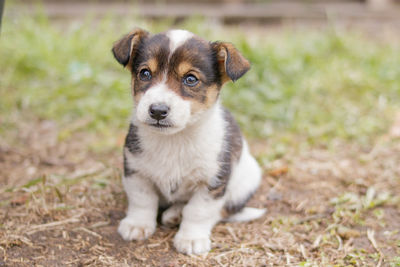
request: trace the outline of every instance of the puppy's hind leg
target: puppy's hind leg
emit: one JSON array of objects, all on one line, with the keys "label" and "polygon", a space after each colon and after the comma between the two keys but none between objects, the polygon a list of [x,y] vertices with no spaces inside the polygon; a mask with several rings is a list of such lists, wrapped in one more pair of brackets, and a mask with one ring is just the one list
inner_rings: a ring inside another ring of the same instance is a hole
[{"label": "puppy's hind leg", "polygon": [[166,226],[171,227],[177,226],[181,221],[182,217],[182,210],[184,206],[184,204],[182,203],[176,203],[170,207],[162,213],[161,223]]},{"label": "puppy's hind leg", "polygon": [[262,172],[260,167],[254,157],[250,154],[247,143],[244,141],[242,153],[239,162],[234,169],[226,191],[226,200],[224,208],[229,217],[223,219],[226,221],[248,221],[256,219],[262,216],[267,211],[264,209],[260,209],[245,207],[245,206],[257,189],[260,183],[262,176]]}]

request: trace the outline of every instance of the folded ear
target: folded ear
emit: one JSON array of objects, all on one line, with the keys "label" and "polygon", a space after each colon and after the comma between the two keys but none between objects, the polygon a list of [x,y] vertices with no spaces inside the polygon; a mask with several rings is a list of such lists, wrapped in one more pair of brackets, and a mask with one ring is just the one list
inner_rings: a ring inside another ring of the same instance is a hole
[{"label": "folded ear", "polygon": [[134,54],[138,47],[142,39],[148,36],[149,34],[148,32],[139,28],[136,28],[123,37],[118,41],[114,43],[112,50],[113,53],[116,60],[125,67],[132,59],[134,56]]},{"label": "folded ear", "polygon": [[235,48],[233,44],[225,42],[215,42],[211,44],[216,54],[222,83],[224,83],[230,80],[235,81],[244,75],[250,68],[250,64],[248,60],[242,56],[240,52]]}]

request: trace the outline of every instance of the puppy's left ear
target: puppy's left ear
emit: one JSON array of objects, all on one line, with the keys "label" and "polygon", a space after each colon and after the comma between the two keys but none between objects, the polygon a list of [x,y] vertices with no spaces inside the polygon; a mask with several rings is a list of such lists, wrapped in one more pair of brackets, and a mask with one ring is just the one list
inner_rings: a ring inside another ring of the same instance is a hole
[{"label": "puppy's left ear", "polygon": [[127,34],[119,40],[118,41],[114,43],[112,50],[114,56],[117,61],[125,67],[129,62],[133,60],[136,51],[142,39],[148,36],[149,34],[148,32],[139,28],[136,28]]},{"label": "puppy's left ear", "polygon": [[216,54],[218,62],[218,65],[222,83],[224,83],[230,80],[235,81],[244,75],[250,68],[250,64],[248,60],[242,56],[242,54],[235,48],[233,44],[225,42],[215,42],[211,44],[212,48]]}]

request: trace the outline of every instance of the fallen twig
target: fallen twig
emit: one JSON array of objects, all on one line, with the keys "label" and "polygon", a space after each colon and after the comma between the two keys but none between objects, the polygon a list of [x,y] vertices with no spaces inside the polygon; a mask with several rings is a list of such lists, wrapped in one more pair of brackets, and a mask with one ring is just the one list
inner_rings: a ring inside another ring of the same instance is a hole
[{"label": "fallen twig", "polygon": [[367,232],[367,236],[369,240],[374,248],[379,254],[380,255],[379,260],[377,266],[378,267],[380,267],[382,263],[384,257],[382,253],[377,245],[374,235],[375,235],[375,231],[373,230],[368,229]]},{"label": "fallen twig", "polygon": [[25,233],[29,235],[30,235],[39,231],[41,231],[57,226],[70,223],[76,223],[80,221],[79,219],[80,215],[79,216],[71,218],[65,220],[52,222],[44,224],[39,225],[35,225],[31,226],[28,232]]},{"label": "fallen twig", "polygon": [[100,239],[102,239],[102,236],[99,234],[86,228],[82,227],[79,227],[72,230],[80,230],[92,235]]}]

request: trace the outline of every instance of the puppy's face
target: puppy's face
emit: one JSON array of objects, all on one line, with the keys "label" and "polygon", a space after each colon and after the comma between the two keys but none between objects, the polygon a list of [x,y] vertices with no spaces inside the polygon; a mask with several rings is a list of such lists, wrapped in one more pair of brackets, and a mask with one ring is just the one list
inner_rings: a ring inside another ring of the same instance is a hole
[{"label": "puppy's face", "polygon": [[225,82],[231,80],[235,81],[247,72],[250,67],[249,63],[236,49],[232,44],[220,42],[211,43],[204,40],[187,31],[181,30],[173,30],[154,35],[140,29],[135,29],[120,40],[115,43],[112,50],[117,61],[128,68],[132,75],[132,91],[134,98],[136,111],[135,115],[137,120],[146,127],[165,134],[173,134],[196,122],[206,110],[210,109],[217,101],[221,87]]}]

